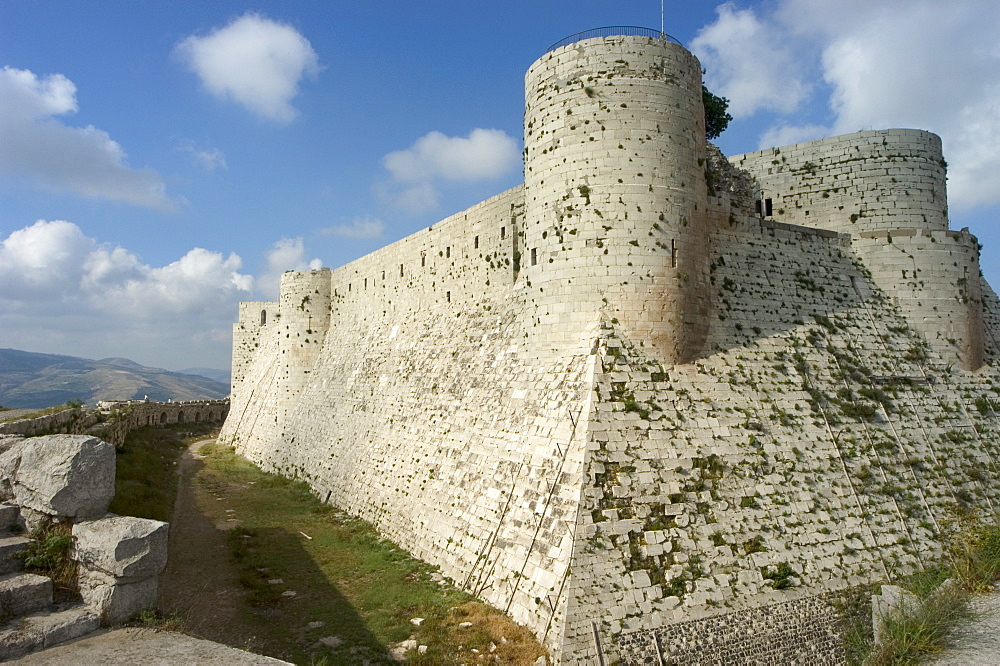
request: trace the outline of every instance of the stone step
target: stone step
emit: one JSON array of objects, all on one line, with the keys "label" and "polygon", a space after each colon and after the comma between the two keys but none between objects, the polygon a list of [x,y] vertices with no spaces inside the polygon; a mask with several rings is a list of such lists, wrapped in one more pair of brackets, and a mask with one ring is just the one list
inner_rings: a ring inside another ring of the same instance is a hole
[{"label": "stone step", "polygon": [[18,506],[6,503],[0,503],[0,532],[5,532],[16,526],[19,526],[20,511]]},{"label": "stone step", "polygon": [[0,576],[0,616],[11,618],[24,615],[45,609],[52,603],[52,580],[45,576],[27,573],[14,573]]},{"label": "stone step", "polygon": [[18,556],[19,553],[28,547],[32,540],[28,538],[20,536],[6,536],[0,535],[0,574],[4,574],[21,571],[23,568],[23,562]]},{"label": "stone step", "polygon": [[100,618],[85,606],[80,603],[65,608],[48,612],[42,612],[15,619],[0,629],[0,660],[4,661],[18,658],[36,650],[42,649],[92,633],[100,627]]}]

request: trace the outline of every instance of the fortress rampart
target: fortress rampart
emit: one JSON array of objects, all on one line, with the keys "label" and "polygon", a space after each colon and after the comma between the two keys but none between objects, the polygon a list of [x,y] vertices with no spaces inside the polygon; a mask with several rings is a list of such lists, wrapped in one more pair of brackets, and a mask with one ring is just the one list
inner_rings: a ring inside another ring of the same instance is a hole
[{"label": "fortress rampart", "polygon": [[279,302],[243,304],[234,332],[233,403],[221,437],[264,468],[306,480],[319,497],[376,524],[381,532],[465,588],[529,626],[558,658],[570,662],[750,659],[836,663],[842,659],[836,610],[828,600],[850,587],[918,570],[941,556],[948,518],[959,507],[991,507],[1000,502],[997,349],[1000,303],[978,272],[978,245],[969,233],[948,231],[940,142],[929,133],[908,129],[866,132],[720,160],[705,142],[698,61],[677,44],[647,37],[616,35],[570,43],[541,57],[526,74],[525,183],[342,267],[284,275]]}]

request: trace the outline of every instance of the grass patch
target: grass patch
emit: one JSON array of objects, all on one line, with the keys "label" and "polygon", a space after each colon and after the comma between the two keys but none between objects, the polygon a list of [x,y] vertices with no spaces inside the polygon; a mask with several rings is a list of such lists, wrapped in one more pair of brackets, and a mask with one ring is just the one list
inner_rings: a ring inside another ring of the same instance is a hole
[{"label": "grass patch", "polygon": [[[974,616],[968,605],[972,595],[988,591],[1000,575],[1000,526],[985,524],[971,513],[957,517],[952,535],[946,545],[946,556],[940,563],[897,582],[899,586],[912,592],[920,599],[920,605],[911,612],[901,612],[885,620],[881,645],[872,645],[870,626],[866,633],[861,626],[847,627],[847,650],[850,663],[868,666],[882,666],[917,663],[922,657],[939,652],[945,647],[954,629]],[[952,583],[942,584],[950,579]]]},{"label": "grass patch", "polygon": [[143,427],[129,432],[124,443],[116,450],[116,492],[108,511],[116,514],[165,521],[171,521],[177,489],[177,464],[187,446],[194,441],[215,436],[219,428],[219,424],[208,422]]},{"label": "grass patch", "polygon": [[[205,509],[217,521],[234,515],[238,523],[227,535],[231,559],[236,567],[246,600],[245,621],[253,627],[263,653],[300,663],[394,663],[388,649],[409,638],[428,648],[423,654],[414,648],[405,655],[412,664],[455,664],[482,661],[529,664],[546,652],[526,629],[462,592],[438,582],[434,568],[411,557],[381,536],[369,525],[318,501],[304,483],[263,472],[225,446],[210,444],[201,449],[204,465],[195,478],[202,488],[225,500],[208,502]],[[411,618],[425,618],[418,627],[410,623]]]},{"label": "grass patch", "polygon": [[58,602],[75,599],[78,595],[78,587],[76,578],[77,564],[69,555],[73,545],[72,526],[68,523],[60,523],[52,521],[41,525],[33,530],[29,536],[34,540],[17,556],[24,561],[24,571],[46,576],[52,579],[54,599]]},{"label": "grass patch", "polygon": [[918,662],[922,656],[939,652],[946,644],[949,636],[955,627],[973,617],[968,604],[970,593],[958,584],[943,586],[927,597],[914,613],[901,613],[887,620],[884,625],[882,642],[872,650],[863,663],[875,666],[911,664]]}]

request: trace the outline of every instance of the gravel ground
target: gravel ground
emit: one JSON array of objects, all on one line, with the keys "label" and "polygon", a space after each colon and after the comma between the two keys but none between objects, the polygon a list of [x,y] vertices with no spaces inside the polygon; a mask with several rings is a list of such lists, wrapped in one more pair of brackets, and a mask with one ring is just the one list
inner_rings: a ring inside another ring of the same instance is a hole
[{"label": "gravel ground", "polygon": [[976,613],[976,617],[972,622],[958,630],[953,637],[951,647],[925,662],[939,666],[995,666],[1000,663],[1000,591],[995,591],[989,594],[977,597],[971,603],[972,610]]}]

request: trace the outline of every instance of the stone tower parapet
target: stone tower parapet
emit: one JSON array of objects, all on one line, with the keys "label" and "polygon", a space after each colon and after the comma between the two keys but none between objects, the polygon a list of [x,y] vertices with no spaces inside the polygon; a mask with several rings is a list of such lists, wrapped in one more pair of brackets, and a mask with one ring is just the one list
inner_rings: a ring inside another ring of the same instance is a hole
[{"label": "stone tower parapet", "polygon": [[704,340],[708,290],[707,235],[704,230],[706,151],[700,65],[694,56],[678,44],[650,37],[614,36],[580,41],[547,53],[533,64],[526,75],[524,257],[522,264],[535,317],[533,331],[546,337],[540,344],[556,350],[588,333],[597,313],[617,320],[628,335],[644,340],[665,363],[688,362],[699,350]]},{"label": "stone tower parapet", "polygon": [[892,296],[913,328],[924,335],[930,345],[965,369],[974,370],[982,364],[984,338],[977,241],[968,232],[949,232],[945,166],[940,138],[929,132],[910,129],[887,129],[861,132],[731,157],[731,163],[750,172],[758,183],[761,215],[775,220],[851,234],[855,253],[868,269],[881,289]]},{"label": "stone tower parapet", "polygon": [[946,182],[946,168],[939,137],[929,132],[911,129],[889,129],[860,132],[729,157],[731,163],[750,172],[758,182],[760,200],[771,202],[771,214],[767,215],[766,202],[761,213],[778,221],[857,235],[863,232],[904,228],[914,228],[943,231],[948,228]]},{"label": "stone tower parapet", "polygon": [[310,271],[288,271],[281,276],[279,308],[281,317],[277,325],[280,363],[277,379],[277,388],[281,403],[286,409],[278,409],[279,425],[283,415],[287,413],[290,399],[304,388],[323,348],[323,343],[330,325],[331,301],[331,272],[329,268]]},{"label": "stone tower parapet", "polygon": [[232,366],[231,391],[237,392],[245,378],[251,362],[260,346],[260,338],[261,332],[268,324],[276,326],[279,319],[278,302],[240,302],[238,320],[233,326]]}]

